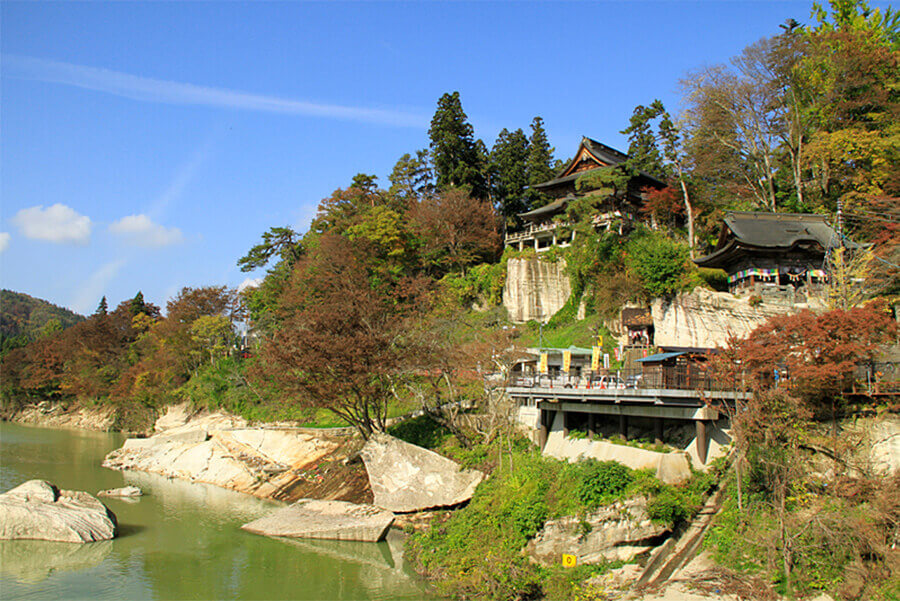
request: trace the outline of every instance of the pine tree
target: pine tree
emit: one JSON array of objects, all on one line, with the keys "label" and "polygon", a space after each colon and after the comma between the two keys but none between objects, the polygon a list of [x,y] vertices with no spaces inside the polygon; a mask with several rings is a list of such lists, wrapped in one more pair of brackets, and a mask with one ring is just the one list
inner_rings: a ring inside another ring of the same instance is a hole
[{"label": "pine tree", "polygon": [[663,163],[662,155],[652,128],[651,121],[661,115],[664,110],[658,100],[648,107],[639,104],[634,110],[630,120],[630,126],[620,132],[629,136],[629,147],[628,151],[630,166],[635,169],[643,171],[657,177],[663,177],[666,173]]},{"label": "pine tree", "polygon": [[395,165],[389,177],[391,184],[389,194],[408,203],[432,192],[434,187],[434,176],[430,166],[427,150],[417,150],[415,157],[407,153],[400,158]]},{"label": "pine tree", "polygon": [[106,297],[105,298],[105,294],[101,299],[96,310],[94,314],[96,316],[104,316],[108,314],[108,305]]},{"label": "pine tree", "polygon": [[451,187],[469,187],[472,196],[479,198],[487,198],[488,194],[485,178],[485,156],[483,143],[475,140],[473,127],[468,122],[467,117],[463,110],[458,92],[444,94],[440,99],[429,130],[430,146],[437,184],[438,188]]},{"label": "pine tree", "polygon": [[525,189],[529,182],[527,176],[528,140],[521,128],[510,133],[504,128],[500,133],[491,152],[490,159],[492,182],[492,195],[499,214],[509,221],[518,214],[526,211],[528,207],[524,197]]},{"label": "pine tree", "polygon": [[[550,146],[546,132],[543,126],[543,119],[536,115],[531,124],[532,133],[529,139],[526,166],[527,183],[530,187],[544,182],[554,178],[555,170],[553,166],[553,154],[555,149]],[[526,202],[529,208],[534,208],[546,204],[546,196],[534,188],[528,188],[525,194]]]}]

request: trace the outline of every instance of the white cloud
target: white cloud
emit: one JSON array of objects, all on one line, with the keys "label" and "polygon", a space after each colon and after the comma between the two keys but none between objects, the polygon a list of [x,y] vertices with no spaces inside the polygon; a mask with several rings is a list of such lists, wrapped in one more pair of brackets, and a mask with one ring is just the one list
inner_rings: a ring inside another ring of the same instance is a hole
[{"label": "white cloud", "polygon": [[392,110],[324,104],[179,82],[156,79],[100,68],[8,54],[3,56],[5,76],[56,83],[107,93],[140,101],[181,105],[196,105],[262,112],[289,114],[375,123],[394,126],[424,128],[428,122],[425,116]]},{"label": "white cloud", "polygon": [[47,241],[55,243],[71,243],[84,245],[89,242],[92,225],[90,218],[79,214],[71,208],[58,202],[46,209],[41,205],[20,210],[11,220],[27,238]]},{"label": "white cloud", "polygon": [[107,286],[118,273],[126,263],[126,259],[119,259],[103,265],[86,279],[78,291],[72,305],[75,310],[82,314],[87,314],[92,313],[97,306],[101,298],[104,294]]},{"label": "white cloud", "polygon": [[10,241],[11,237],[9,233],[5,232],[0,232],[0,253],[4,252],[8,248]]},{"label": "white cloud", "polygon": [[176,227],[169,228],[155,223],[144,214],[127,216],[115,222],[109,226],[109,231],[122,237],[127,242],[134,245],[144,247],[162,247],[180,243],[184,238],[182,232]]},{"label": "white cloud", "polygon": [[261,278],[247,278],[242,281],[237,288],[237,290],[239,293],[244,291],[245,289],[258,287],[262,283],[263,279]]}]

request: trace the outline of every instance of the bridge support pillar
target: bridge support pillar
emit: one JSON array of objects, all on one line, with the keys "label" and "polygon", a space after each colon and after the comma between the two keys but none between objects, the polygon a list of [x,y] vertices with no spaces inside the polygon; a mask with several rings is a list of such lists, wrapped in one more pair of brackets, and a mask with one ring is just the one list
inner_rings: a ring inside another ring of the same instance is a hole
[{"label": "bridge support pillar", "polygon": [[593,440],[597,432],[596,419],[596,414],[592,413],[588,413],[588,436],[589,440]]},{"label": "bridge support pillar", "polygon": [[626,441],[628,438],[628,416],[620,413],[619,418],[619,432],[623,437]]},{"label": "bridge support pillar", "polygon": [[696,430],[697,452],[699,459],[704,465],[706,462],[708,447],[708,441],[707,422],[704,420],[696,420]]},{"label": "bridge support pillar", "polygon": [[544,411],[542,410],[540,414],[539,425],[537,436],[537,444],[542,452],[548,440],[549,428],[548,423],[552,424],[554,412],[550,411]]},{"label": "bridge support pillar", "polygon": [[570,415],[567,411],[562,411],[563,433],[564,438],[569,436],[569,425],[570,421],[569,417]]},{"label": "bridge support pillar", "polygon": [[663,444],[664,422],[664,418],[659,417],[655,419],[655,444]]}]

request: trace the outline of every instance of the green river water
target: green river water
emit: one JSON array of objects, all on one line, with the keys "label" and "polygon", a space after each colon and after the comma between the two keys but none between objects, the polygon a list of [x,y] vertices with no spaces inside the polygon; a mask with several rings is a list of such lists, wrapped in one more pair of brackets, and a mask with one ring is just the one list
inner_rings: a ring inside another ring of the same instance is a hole
[{"label": "green river water", "polygon": [[53,430],[2,423],[0,427],[0,491],[6,491],[29,479],[46,479],[63,489],[80,490],[95,494],[98,490],[136,484],[147,494],[138,500],[102,499],[118,518],[120,533],[115,540],[81,545],[38,541],[0,541],[0,599],[229,599],[378,600],[433,599],[403,563],[401,540],[392,537],[382,544],[273,539],[244,532],[238,526],[275,509],[279,505],[209,485],[194,484],[139,472],[119,472],[99,467],[104,456],[122,443],[122,435],[73,430]]}]

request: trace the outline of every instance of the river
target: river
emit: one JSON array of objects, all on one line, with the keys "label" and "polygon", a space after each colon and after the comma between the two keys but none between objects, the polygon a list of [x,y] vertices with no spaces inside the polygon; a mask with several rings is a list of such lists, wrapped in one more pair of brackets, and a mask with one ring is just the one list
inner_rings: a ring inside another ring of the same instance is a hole
[{"label": "river", "polygon": [[432,599],[402,560],[402,541],[392,535],[382,544],[274,539],[243,532],[239,526],[276,508],[277,504],[209,485],[195,484],[138,472],[119,472],[99,467],[104,456],[123,442],[122,435],[73,430],[55,430],[0,423],[0,491],[6,491],[29,479],[46,479],[63,489],[82,490],[95,495],[98,490],[136,484],[145,491],[140,500],[102,499],[118,518],[120,534],[115,540],[81,545],[38,541],[0,541],[0,599],[209,599],[392,600]]}]

